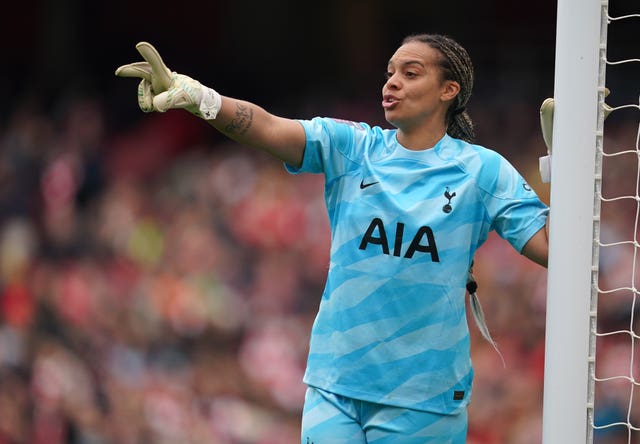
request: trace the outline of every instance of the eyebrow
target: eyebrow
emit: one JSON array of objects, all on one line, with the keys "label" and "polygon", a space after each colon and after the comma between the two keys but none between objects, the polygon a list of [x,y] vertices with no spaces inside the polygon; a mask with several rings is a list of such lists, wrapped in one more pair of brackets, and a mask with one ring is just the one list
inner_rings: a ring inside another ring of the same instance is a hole
[{"label": "eyebrow", "polygon": [[[411,65],[418,65],[424,68],[426,66],[422,61],[418,60],[406,60],[408,61],[404,61],[400,62],[400,65],[405,67]],[[394,60],[390,59],[387,66],[391,65],[394,62],[392,61]]]}]

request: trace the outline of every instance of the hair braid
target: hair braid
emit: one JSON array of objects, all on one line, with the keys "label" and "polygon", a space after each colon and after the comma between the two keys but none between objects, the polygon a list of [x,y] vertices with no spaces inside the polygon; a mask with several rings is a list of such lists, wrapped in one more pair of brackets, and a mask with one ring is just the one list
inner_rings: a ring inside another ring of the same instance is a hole
[{"label": "hair braid", "polygon": [[447,111],[446,117],[447,133],[451,136],[472,143],[475,138],[474,124],[465,109],[472,92],[474,80],[474,68],[467,51],[458,43],[448,36],[436,34],[416,34],[405,37],[403,44],[413,41],[419,41],[427,44],[437,51],[442,55],[440,63],[444,79],[456,81],[460,86],[460,90],[455,100]]}]

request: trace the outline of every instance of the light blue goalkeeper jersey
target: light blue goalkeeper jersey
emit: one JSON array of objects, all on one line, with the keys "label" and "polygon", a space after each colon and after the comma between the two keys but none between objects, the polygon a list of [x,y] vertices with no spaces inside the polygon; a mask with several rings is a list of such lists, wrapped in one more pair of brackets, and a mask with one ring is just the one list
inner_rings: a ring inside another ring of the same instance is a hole
[{"label": "light blue goalkeeper jersey", "polygon": [[414,151],[406,149],[396,141],[396,131],[328,118],[301,121],[307,138],[302,167],[286,166],[291,173],[311,172],[325,174],[325,197],[331,230],[330,265],[325,288],[311,334],[305,383],[337,394],[371,402],[442,413],[454,413],[467,406],[471,393],[473,371],[470,356],[470,340],[465,311],[466,279],[475,252],[493,229],[519,252],[533,235],[545,225],[548,209],[510,163],[496,152],[445,135],[432,150]]}]

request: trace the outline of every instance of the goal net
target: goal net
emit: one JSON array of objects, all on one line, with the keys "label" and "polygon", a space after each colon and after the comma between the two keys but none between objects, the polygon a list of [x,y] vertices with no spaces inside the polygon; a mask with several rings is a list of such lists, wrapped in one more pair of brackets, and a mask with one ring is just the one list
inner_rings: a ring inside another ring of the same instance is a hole
[{"label": "goal net", "polygon": [[543,414],[543,443],[584,443],[611,444],[640,442],[640,348],[640,325],[636,320],[640,309],[639,240],[640,195],[640,138],[638,88],[633,82],[640,72],[640,62],[628,49],[640,51],[640,39],[628,36],[640,36],[640,4],[633,1],[636,11],[625,11],[621,0],[558,0],[554,124],[551,185],[550,253],[548,279],[547,326],[545,348],[545,380]]}]

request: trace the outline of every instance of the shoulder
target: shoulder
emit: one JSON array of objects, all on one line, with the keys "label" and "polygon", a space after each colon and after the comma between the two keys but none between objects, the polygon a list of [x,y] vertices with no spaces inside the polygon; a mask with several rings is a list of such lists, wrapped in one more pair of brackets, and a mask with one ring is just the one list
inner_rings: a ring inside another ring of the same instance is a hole
[{"label": "shoulder", "polygon": [[396,129],[385,129],[379,126],[372,126],[365,122],[348,120],[334,117],[315,117],[308,120],[297,119],[307,131],[314,132],[322,131],[327,132],[348,132],[356,135],[359,137],[364,137],[387,138],[392,136],[396,133]]},{"label": "shoulder", "polygon": [[457,164],[459,168],[475,180],[479,188],[492,194],[501,195],[505,193],[510,194],[517,183],[522,181],[519,173],[505,157],[496,151],[481,145],[473,144],[462,140],[449,137],[445,146],[439,152],[440,157]]},{"label": "shoulder", "polygon": [[501,154],[489,148],[479,145],[470,143],[460,139],[456,139],[446,135],[437,148],[438,157],[445,161],[458,163],[460,167],[469,173],[474,175],[489,171],[494,171],[503,164],[508,162]]},{"label": "shoulder", "polygon": [[299,121],[307,131],[337,131],[360,132],[371,132],[372,128],[367,124],[363,122],[359,122],[336,118],[330,117],[315,117],[308,120],[299,119]]},{"label": "shoulder", "polygon": [[389,140],[396,140],[393,136],[395,131],[387,129],[383,129],[378,126],[371,126],[364,122],[360,122],[330,117],[315,117],[309,120],[299,120],[305,131],[308,143],[312,144],[317,143],[324,146],[334,146],[340,151],[347,153],[352,151],[365,150],[372,146],[383,145],[387,144]]}]

